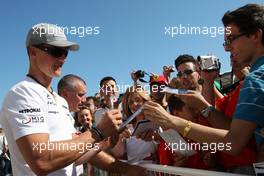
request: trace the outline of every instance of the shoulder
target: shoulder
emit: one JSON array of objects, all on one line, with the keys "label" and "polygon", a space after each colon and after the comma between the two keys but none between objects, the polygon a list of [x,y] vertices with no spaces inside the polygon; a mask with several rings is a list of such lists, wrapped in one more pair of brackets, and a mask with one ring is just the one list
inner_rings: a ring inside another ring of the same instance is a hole
[{"label": "shoulder", "polygon": [[31,97],[36,98],[44,96],[45,88],[40,85],[37,83],[27,78],[13,86],[9,91],[6,96],[6,98],[19,97],[25,97],[23,98]]},{"label": "shoulder", "polygon": [[25,78],[24,80],[18,83],[11,88],[7,93],[4,99],[2,108],[7,107],[11,109],[15,108],[21,105],[21,106],[25,106],[28,104],[42,104],[46,101],[47,97],[47,94],[45,88],[38,84],[28,78]]},{"label": "shoulder", "polygon": [[[264,69],[262,70],[257,69],[249,74],[246,78],[242,86],[241,85],[240,93],[243,94],[248,95],[252,94],[254,96],[258,94],[258,95],[262,96],[264,92]],[[259,94],[260,93],[262,94]]]}]

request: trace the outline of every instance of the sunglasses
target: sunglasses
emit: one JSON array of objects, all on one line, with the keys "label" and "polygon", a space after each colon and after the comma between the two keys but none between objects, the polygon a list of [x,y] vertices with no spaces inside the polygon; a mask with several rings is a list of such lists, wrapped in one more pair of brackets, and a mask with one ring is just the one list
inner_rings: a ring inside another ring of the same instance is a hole
[{"label": "sunglasses", "polygon": [[66,58],[68,54],[68,50],[66,48],[62,48],[53,46],[47,46],[39,45],[35,45],[33,46],[47,53],[52,56],[57,58],[60,57],[65,56]]},{"label": "sunglasses", "polygon": [[194,72],[196,71],[189,69],[187,69],[182,72],[178,72],[177,75],[178,77],[182,77],[184,75],[190,75]]},{"label": "sunglasses", "polygon": [[228,46],[232,44],[232,42],[238,39],[242,36],[247,35],[247,33],[240,33],[242,34],[234,35],[229,35],[227,39],[224,41],[223,46]]}]

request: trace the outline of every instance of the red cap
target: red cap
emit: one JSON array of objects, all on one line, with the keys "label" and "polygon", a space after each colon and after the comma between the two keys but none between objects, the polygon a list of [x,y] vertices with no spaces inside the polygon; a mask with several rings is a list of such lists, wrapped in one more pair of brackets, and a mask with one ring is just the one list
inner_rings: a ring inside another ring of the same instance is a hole
[{"label": "red cap", "polygon": [[151,75],[150,78],[149,82],[150,84],[154,84],[155,83],[168,85],[168,83],[166,79],[163,75],[159,75],[153,74],[155,75]]}]

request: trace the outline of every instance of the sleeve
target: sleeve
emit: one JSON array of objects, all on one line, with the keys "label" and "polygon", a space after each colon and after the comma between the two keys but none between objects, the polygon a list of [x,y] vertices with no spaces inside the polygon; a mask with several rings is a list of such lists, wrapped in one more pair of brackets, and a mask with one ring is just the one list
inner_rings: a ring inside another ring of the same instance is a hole
[{"label": "sleeve", "polygon": [[235,110],[234,118],[254,122],[260,126],[264,126],[264,120],[263,116],[264,112],[264,74],[260,72],[252,72],[246,79],[240,91],[238,103],[236,107],[236,112]]},{"label": "sleeve", "polygon": [[11,91],[8,95],[7,100],[8,98],[8,100],[5,107],[5,115],[10,126],[11,127],[13,136],[15,140],[16,140],[22,137],[30,134],[41,133],[49,133],[49,130],[46,123],[47,121],[47,113],[46,102],[44,102],[40,95],[39,95],[25,91],[23,92],[24,93]]},{"label": "sleeve", "polygon": [[221,112],[225,112],[225,111],[227,104],[228,97],[227,96],[223,96],[225,97],[220,98],[215,101],[215,105],[216,109],[220,110]]}]

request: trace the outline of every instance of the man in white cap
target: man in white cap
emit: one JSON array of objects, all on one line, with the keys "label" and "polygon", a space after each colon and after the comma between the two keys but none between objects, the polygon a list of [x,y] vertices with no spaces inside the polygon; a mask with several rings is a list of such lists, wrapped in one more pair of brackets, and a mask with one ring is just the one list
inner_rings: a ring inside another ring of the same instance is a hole
[{"label": "man in white cap", "polygon": [[[71,134],[75,132],[69,119],[69,112],[67,102],[51,89],[51,82],[53,77],[57,77],[61,75],[61,70],[67,56],[69,50],[75,51],[79,49],[79,45],[68,41],[62,29],[55,25],[42,23],[34,26],[29,30],[26,41],[26,45],[30,64],[28,73],[25,79],[14,86],[10,89],[5,98],[0,114],[0,118],[9,146],[11,157],[13,171],[13,175],[76,175],[73,163],[85,153],[90,150],[91,146],[116,132],[119,126],[122,122],[120,112],[116,110],[109,111],[105,114],[105,118],[93,130],[83,133],[77,138],[73,138]],[[79,146],[86,146],[81,148]]]}]

